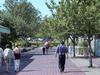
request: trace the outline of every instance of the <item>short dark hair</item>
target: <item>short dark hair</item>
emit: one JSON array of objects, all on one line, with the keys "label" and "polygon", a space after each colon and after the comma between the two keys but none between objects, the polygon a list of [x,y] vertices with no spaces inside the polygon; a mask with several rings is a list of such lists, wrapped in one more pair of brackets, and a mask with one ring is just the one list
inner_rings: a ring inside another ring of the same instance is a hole
[{"label": "short dark hair", "polygon": [[61,41],[62,46],[64,44],[66,43],[63,41]]},{"label": "short dark hair", "polygon": [[10,45],[8,44],[7,43],[6,48],[10,48]]}]

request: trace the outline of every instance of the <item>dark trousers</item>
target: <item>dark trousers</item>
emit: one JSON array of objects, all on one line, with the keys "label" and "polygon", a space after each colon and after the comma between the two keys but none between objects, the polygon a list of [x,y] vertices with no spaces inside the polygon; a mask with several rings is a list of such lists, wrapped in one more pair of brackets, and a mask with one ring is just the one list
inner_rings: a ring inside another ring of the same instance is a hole
[{"label": "dark trousers", "polygon": [[65,55],[59,55],[59,68],[61,72],[64,71],[65,65]]},{"label": "dark trousers", "polygon": [[42,48],[43,54],[44,56],[45,53],[45,48],[44,47]]}]

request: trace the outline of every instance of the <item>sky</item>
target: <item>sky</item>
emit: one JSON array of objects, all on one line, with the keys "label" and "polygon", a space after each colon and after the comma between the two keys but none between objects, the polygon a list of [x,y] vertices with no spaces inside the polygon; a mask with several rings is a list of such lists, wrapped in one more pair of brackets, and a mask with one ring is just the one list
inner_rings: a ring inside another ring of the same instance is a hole
[{"label": "sky", "polygon": [[[45,15],[50,16],[51,14],[51,12],[50,11],[45,4],[45,2],[46,0],[32,0],[28,0],[28,2],[31,2],[35,8],[39,10],[41,13],[42,17],[47,16]],[[3,7],[4,1],[6,0],[0,0],[0,9],[4,8]],[[58,2],[60,0],[55,0],[55,2]],[[47,0],[48,1],[49,1],[51,0]]]}]

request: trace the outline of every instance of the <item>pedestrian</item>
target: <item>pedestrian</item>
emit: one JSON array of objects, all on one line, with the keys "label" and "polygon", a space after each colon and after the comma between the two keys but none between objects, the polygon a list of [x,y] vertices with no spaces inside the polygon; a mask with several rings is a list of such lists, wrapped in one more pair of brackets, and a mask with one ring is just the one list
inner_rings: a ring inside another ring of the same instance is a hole
[{"label": "pedestrian", "polygon": [[73,54],[73,46],[70,44],[69,43],[68,50],[68,51],[71,57]]},{"label": "pedestrian", "polygon": [[4,52],[4,59],[6,66],[6,72],[9,72],[11,67],[11,62],[13,58],[14,60],[14,54],[12,50],[13,49],[11,49],[9,44],[7,44],[5,49]]},{"label": "pedestrian", "polygon": [[0,46],[0,70],[1,72],[3,61],[3,50]]},{"label": "pedestrian", "polygon": [[45,55],[45,46],[42,47],[43,55]]},{"label": "pedestrian", "polygon": [[58,55],[58,63],[60,64],[58,64],[60,71],[60,72],[64,72],[65,67],[65,63],[66,55],[68,59],[68,49],[65,45],[63,40],[61,43],[62,44],[57,47],[56,55]]},{"label": "pedestrian", "polygon": [[46,53],[47,54],[48,54],[48,50],[50,46],[50,42],[48,41],[47,40],[44,44],[45,49]]},{"label": "pedestrian", "polygon": [[20,44],[16,44],[14,50],[13,49],[14,52],[15,60],[14,60],[15,72],[19,71],[20,63],[21,55],[21,51],[20,47],[21,45]]}]

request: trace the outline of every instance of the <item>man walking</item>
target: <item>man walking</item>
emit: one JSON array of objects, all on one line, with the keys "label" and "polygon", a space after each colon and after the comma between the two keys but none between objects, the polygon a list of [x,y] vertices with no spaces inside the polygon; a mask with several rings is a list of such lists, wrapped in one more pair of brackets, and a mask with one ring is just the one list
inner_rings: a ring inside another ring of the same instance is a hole
[{"label": "man walking", "polygon": [[58,60],[60,72],[64,72],[65,66],[65,64],[66,54],[68,59],[68,49],[65,45],[63,40],[61,43],[62,44],[58,46],[57,49],[56,54],[58,54],[58,56],[59,60]]}]

